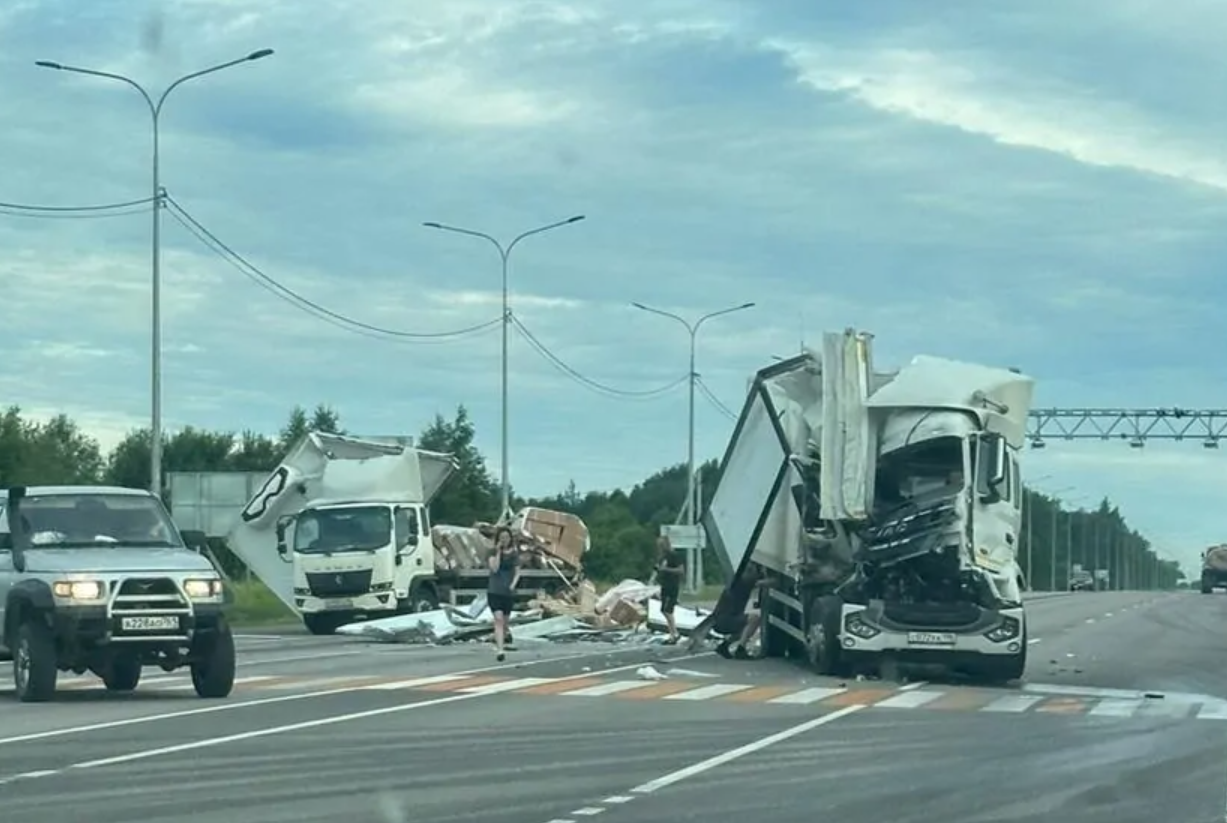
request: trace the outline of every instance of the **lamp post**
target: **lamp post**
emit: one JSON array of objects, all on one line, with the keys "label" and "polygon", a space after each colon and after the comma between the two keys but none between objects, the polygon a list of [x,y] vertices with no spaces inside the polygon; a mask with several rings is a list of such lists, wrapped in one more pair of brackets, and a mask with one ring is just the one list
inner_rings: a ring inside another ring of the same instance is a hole
[{"label": "lamp post", "polygon": [[1058,517],[1061,507],[1058,495],[1068,493],[1076,489],[1071,486],[1050,492],[1052,505],[1051,514],[1050,559],[1050,584],[1049,591],[1057,591],[1057,541]]},{"label": "lamp post", "polygon": [[162,493],[161,346],[161,262],[160,214],[164,197],[160,182],[160,117],[163,105],[172,91],[188,81],[238,65],[259,60],[274,54],[273,50],[265,48],[251,53],[246,56],[183,75],[171,83],[155,101],[148,91],[138,82],[124,75],[68,65],[50,61],[35,61],[38,67],[103,78],[124,83],[136,90],[148,105],[152,121],[152,182],[153,202],[151,264],[151,418],[150,490],[160,498]]},{"label": "lamp post", "polygon": [[491,243],[498,251],[501,261],[502,318],[501,373],[501,500],[500,518],[508,514],[510,506],[509,456],[508,365],[508,348],[509,326],[511,319],[508,288],[508,263],[510,254],[518,243],[528,237],[585,220],[585,215],[577,215],[566,219],[523,232],[515,237],[505,246],[492,236],[483,232],[431,221],[422,224],[428,228],[462,234],[483,239]]},{"label": "lamp post", "polygon": [[[687,497],[687,525],[693,526],[697,521],[697,508],[695,476],[695,393],[697,377],[696,366],[696,345],[697,335],[704,322],[717,317],[748,309],[755,306],[755,302],[749,302],[705,314],[692,323],[676,314],[648,306],[634,301],[632,306],[640,310],[672,319],[680,323],[689,333],[689,385],[688,440],[687,464],[688,470]],[[700,557],[700,550],[696,548],[692,552],[688,566],[688,573],[691,579],[691,591],[696,590],[701,582],[701,578],[697,576],[698,566],[696,559]]]}]

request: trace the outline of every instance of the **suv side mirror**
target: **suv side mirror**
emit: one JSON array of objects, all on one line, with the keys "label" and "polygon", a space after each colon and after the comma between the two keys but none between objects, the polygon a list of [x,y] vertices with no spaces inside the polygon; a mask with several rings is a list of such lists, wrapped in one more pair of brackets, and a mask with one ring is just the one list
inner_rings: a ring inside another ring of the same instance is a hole
[{"label": "suv side mirror", "polygon": [[208,549],[208,540],[205,532],[198,530],[180,530],[180,534],[186,546],[189,548],[202,553]]}]

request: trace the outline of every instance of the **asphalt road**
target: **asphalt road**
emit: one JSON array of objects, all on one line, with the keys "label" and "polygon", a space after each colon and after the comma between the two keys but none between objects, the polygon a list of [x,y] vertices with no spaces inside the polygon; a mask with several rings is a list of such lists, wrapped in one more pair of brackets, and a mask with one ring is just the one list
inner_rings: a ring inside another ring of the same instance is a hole
[{"label": "asphalt road", "polygon": [[[149,679],[133,696],[108,696],[86,679],[65,682],[61,701],[22,706],[0,693],[0,820],[178,823],[477,821],[484,823],[558,823],[564,821],[804,821],[923,823],[1099,823],[1223,823],[1227,812],[1227,597],[1191,594],[1089,593],[1038,599],[1031,604],[1031,661],[1023,685],[990,690],[954,681],[914,680],[905,684],[821,679],[783,661],[735,662],[656,648],[534,644],[498,667],[488,647],[430,648],[372,645],[337,638],[243,637],[239,688],[227,701],[199,701],[180,675]],[[647,663],[666,677],[657,683],[636,674]]]}]

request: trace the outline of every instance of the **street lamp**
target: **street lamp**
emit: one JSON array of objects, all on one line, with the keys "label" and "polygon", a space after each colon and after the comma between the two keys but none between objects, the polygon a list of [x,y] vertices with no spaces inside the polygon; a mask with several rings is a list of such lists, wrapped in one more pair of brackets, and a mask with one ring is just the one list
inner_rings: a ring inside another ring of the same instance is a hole
[{"label": "street lamp", "polygon": [[160,182],[160,116],[164,102],[172,91],[188,81],[241,64],[262,59],[274,54],[274,50],[265,48],[251,53],[246,56],[184,75],[172,82],[155,101],[145,88],[133,79],[119,74],[68,65],[50,61],[35,61],[38,67],[103,78],[121,82],[135,89],[147,103],[152,120],[152,180],[153,202],[151,265],[152,270],[151,307],[151,422],[150,489],[160,499],[162,492],[161,356],[161,329],[160,214],[164,197]]},{"label": "street lamp", "polygon": [[[633,301],[632,306],[638,309],[675,320],[685,327],[690,337],[689,358],[689,408],[688,441],[687,525],[694,526],[697,520],[697,508],[695,476],[695,393],[697,374],[695,367],[697,334],[704,322],[713,318],[752,308],[757,304],[750,302],[702,315],[693,324],[676,314],[647,306]],[[697,588],[702,579],[696,576],[698,564],[695,559],[701,556],[697,549],[692,556],[688,571],[692,579],[691,589]]]},{"label": "street lamp", "polygon": [[519,242],[527,237],[583,221],[585,215],[577,215],[570,218],[526,231],[518,235],[505,247],[491,235],[482,232],[435,222],[424,222],[424,227],[467,235],[483,239],[494,245],[501,257],[502,311],[501,394],[501,517],[509,513],[510,503],[508,420],[508,335],[511,318],[508,297],[508,262],[511,252]]}]

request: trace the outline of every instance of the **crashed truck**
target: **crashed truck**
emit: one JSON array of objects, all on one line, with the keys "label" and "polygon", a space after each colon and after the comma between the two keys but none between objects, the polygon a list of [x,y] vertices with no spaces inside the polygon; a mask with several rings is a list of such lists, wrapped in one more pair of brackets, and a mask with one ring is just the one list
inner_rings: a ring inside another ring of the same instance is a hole
[{"label": "crashed truck", "polygon": [[824,334],[821,353],[808,351],[757,372],[722,463],[721,480],[703,520],[708,538],[729,580],[756,564],[765,579],[762,643],[765,655],[805,657],[820,674],[843,676],[905,664],[935,664],[999,683],[1022,677],[1027,655],[1027,626],[1022,595],[1025,583],[1015,555],[1020,531],[1022,487],[1018,460],[1033,391],[1034,380],[1017,372],[921,355],[896,372],[878,373],[872,366],[872,336],[851,330]]},{"label": "crashed truck", "polygon": [[[316,432],[303,436],[242,510],[227,536],[228,546],[271,591],[301,618],[312,634],[331,634],[344,625],[366,619],[433,611],[442,603],[464,604],[485,593],[489,571],[480,552],[466,552],[461,560],[438,544],[449,529],[430,526],[429,505],[458,467],[453,455],[422,450],[397,442],[384,442]],[[574,582],[557,567],[523,569],[516,596],[523,599],[573,586]]]},{"label": "crashed truck", "polygon": [[1227,588],[1227,543],[1207,548],[1203,553],[1200,588],[1201,594],[1211,594],[1216,587]]}]

